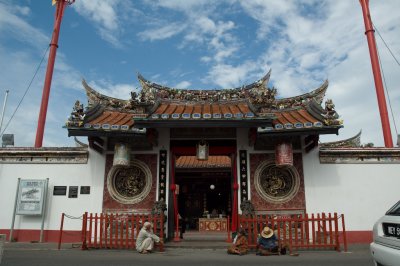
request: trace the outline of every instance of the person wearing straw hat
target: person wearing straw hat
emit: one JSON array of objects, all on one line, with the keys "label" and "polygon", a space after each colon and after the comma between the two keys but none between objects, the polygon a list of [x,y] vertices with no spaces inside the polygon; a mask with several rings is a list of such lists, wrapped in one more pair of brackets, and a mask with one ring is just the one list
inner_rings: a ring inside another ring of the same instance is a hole
[{"label": "person wearing straw hat", "polygon": [[151,223],[146,221],[143,225],[143,226],[138,235],[136,241],[136,249],[139,253],[143,254],[150,253],[153,249],[155,241],[157,243],[162,243],[162,240],[156,235],[152,232],[152,227]]},{"label": "person wearing straw hat", "polygon": [[233,244],[228,248],[227,253],[230,254],[244,255],[248,253],[249,248],[248,247],[248,241],[246,235],[246,231],[242,228],[240,228],[235,238],[234,239]]},{"label": "person wearing straw hat", "polygon": [[257,255],[269,255],[279,253],[278,242],[273,230],[269,227],[267,226],[265,227],[264,227],[258,239],[257,238],[258,250]]}]

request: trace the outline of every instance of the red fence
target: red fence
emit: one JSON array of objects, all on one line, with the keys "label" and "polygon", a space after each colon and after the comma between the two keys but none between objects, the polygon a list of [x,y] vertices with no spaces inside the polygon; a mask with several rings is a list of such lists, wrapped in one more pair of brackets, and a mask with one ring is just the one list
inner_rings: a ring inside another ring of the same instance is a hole
[{"label": "red fence", "polygon": [[[344,251],[347,251],[347,244],[344,219],[344,215],[337,216],[337,213],[327,215],[324,213],[315,215],[313,213],[310,217],[308,214],[302,215],[295,215],[291,217],[281,217],[277,216],[273,217],[266,215],[260,215],[251,217],[247,216],[239,216],[239,225],[246,230],[250,247],[255,247],[257,244],[257,238],[265,226],[268,226],[273,229],[281,244],[289,247],[289,249],[315,249],[319,248],[324,249],[335,249],[336,251],[340,251],[340,240],[342,240],[344,248]],[[339,231],[339,219],[341,219],[341,231]]]},{"label": "red fence", "polygon": [[[99,213],[101,214],[84,213],[82,221],[82,249],[93,248],[127,249],[135,249],[136,238],[143,224],[147,221],[152,223],[154,233],[158,235],[160,239],[164,239],[164,223],[162,215],[130,214],[111,214]],[[163,245],[159,245],[160,251],[163,251]]]}]

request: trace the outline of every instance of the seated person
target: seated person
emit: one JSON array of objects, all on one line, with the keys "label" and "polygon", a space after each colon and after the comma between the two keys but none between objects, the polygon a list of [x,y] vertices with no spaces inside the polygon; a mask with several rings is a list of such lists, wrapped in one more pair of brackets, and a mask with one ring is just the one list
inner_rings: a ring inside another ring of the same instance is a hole
[{"label": "seated person", "polygon": [[267,226],[262,231],[260,236],[259,236],[257,240],[258,248],[257,255],[268,255],[275,254],[279,252],[278,241],[276,236],[275,235],[273,230]]},{"label": "seated person", "polygon": [[228,254],[233,254],[242,255],[247,254],[249,249],[248,246],[248,241],[246,235],[246,231],[242,228],[240,228],[235,238],[234,239],[233,244],[227,249]]},{"label": "seated person", "polygon": [[154,242],[158,243],[162,243],[162,241],[158,236],[154,234],[152,230],[152,226],[150,222],[145,222],[141,230],[140,230],[136,240],[136,249],[139,253],[144,254],[148,253],[152,251],[154,247]]}]

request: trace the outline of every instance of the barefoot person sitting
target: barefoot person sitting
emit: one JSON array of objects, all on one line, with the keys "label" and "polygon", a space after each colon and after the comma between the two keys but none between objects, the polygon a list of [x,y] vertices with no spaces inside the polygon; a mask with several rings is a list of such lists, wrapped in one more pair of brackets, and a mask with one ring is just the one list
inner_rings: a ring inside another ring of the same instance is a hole
[{"label": "barefoot person sitting", "polygon": [[148,253],[152,251],[154,247],[154,242],[159,243],[159,242],[163,243],[162,242],[159,237],[152,232],[152,227],[150,222],[145,222],[141,230],[140,230],[136,240],[136,250],[140,253],[144,254]]},{"label": "barefoot person sitting", "polygon": [[277,237],[275,235],[273,230],[267,226],[262,230],[262,231],[257,241],[258,246],[258,250],[257,255],[266,255],[279,254],[279,250]]},{"label": "barefoot person sitting", "polygon": [[232,254],[243,255],[248,253],[248,241],[247,239],[245,230],[242,228],[240,228],[235,238],[234,239],[233,244],[227,249],[228,254]]}]

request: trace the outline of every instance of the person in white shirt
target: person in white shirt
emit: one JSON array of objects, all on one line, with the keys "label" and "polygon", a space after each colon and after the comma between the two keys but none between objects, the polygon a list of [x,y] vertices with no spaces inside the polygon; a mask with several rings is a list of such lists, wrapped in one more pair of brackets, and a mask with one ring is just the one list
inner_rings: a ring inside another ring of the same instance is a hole
[{"label": "person in white shirt", "polygon": [[152,226],[150,222],[145,222],[141,230],[140,230],[136,240],[136,250],[140,253],[144,254],[148,253],[152,251],[154,247],[154,242],[159,243],[159,242],[163,243],[162,242],[159,237],[152,232]]}]

